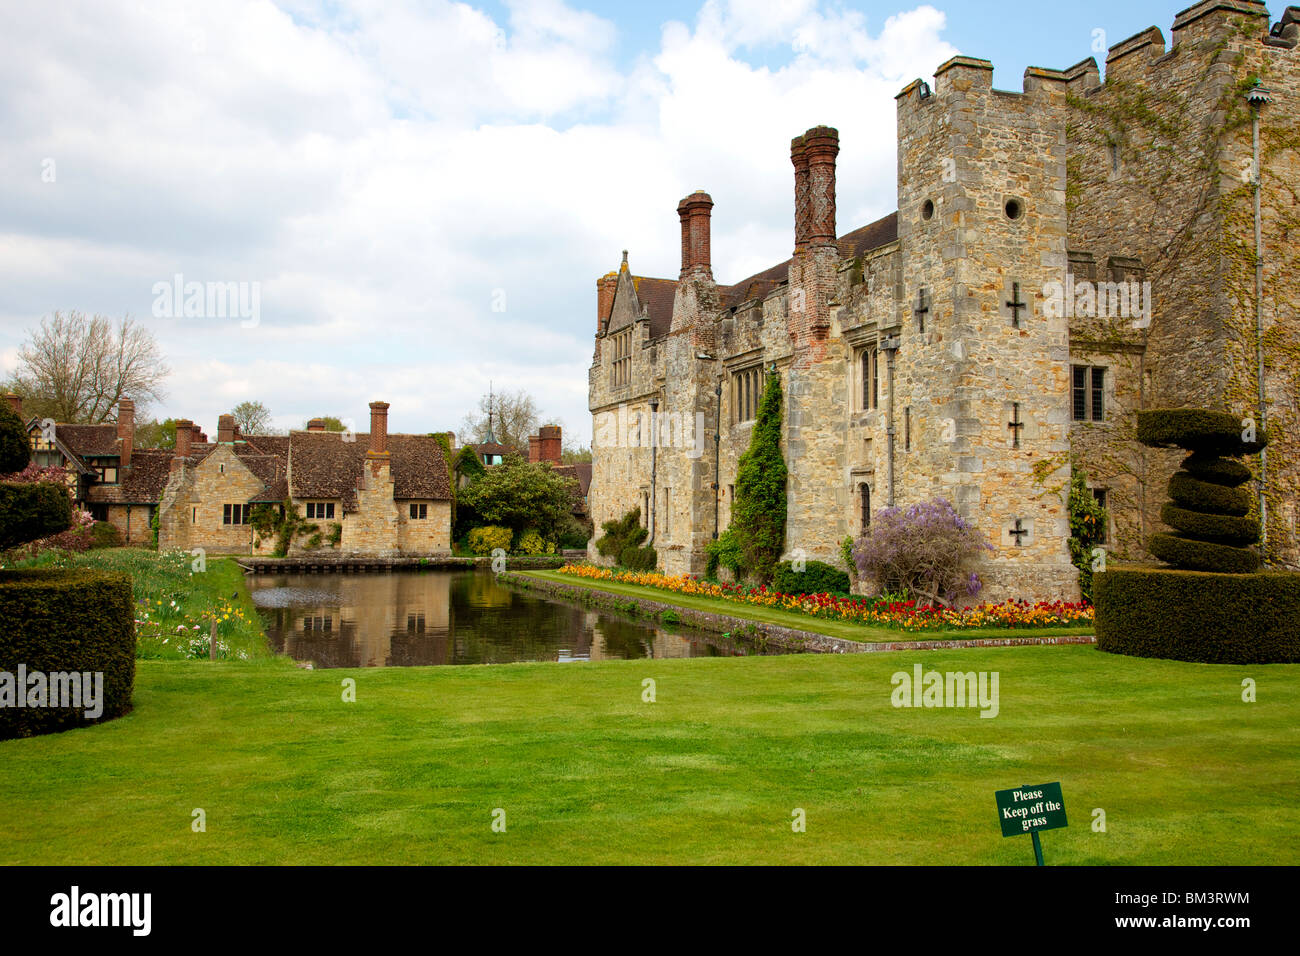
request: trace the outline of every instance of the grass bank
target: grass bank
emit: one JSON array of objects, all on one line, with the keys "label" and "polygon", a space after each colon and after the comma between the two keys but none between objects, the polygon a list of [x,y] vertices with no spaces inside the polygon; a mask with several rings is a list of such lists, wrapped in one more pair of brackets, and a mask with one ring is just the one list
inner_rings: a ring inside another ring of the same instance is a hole
[{"label": "grass bank", "polygon": [[49,552],[15,563],[14,567],[88,568],[126,573],[132,580],[137,638],[137,658],[173,660],[209,657],[210,621],[216,619],[218,656],[229,660],[269,660],[274,658],[239,567],[233,559],[208,556],[202,563],[188,552],[159,552],[138,548],[114,548],[77,553]]},{"label": "grass bank", "polygon": [[[1029,839],[1001,837],[992,792],[1027,783],[1061,781],[1071,826],[1042,837],[1048,864],[1296,864],[1300,809],[1293,798],[1300,760],[1293,738],[1300,719],[1300,665],[1213,666],[1117,657],[1082,646],[871,654],[314,671],[231,663],[139,662],[134,713],[102,726],[0,744],[0,864],[431,863],[817,863],[1032,864]],[[915,665],[938,670],[999,671],[999,715],[982,720],[978,710],[893,708],[891,675]],[[1242,677],[1258,681],[1258,703],[1241,702]],[[343,679],[356,680],[356,702],[342,701]],[[795,808],[806,812],[806,833],[791,831]],[[1106,811],[1106,832],[1093,831],[1094,808]],[[505,811],[506,833],[491,830],[496,809]],[[655,680],[655,703],[642,702],[646,678]],[[205,813],[206,832],[192,832],[195,808]]]},{"label": "grass bank", "polygon": [[856,642],[890,642],[920,640],[957,640],[989,638],[1059,636],[1093,634],[1093,626],[1059,626],[1047,628],[966,628],[959,630],[905,630],[816,617],[802,613],[749,605],[700,595],[689,595],[657,588],[612,581],[597,581],[550,571],[521,570],[516,572],[523,576],[701,611],[816,633]]}]

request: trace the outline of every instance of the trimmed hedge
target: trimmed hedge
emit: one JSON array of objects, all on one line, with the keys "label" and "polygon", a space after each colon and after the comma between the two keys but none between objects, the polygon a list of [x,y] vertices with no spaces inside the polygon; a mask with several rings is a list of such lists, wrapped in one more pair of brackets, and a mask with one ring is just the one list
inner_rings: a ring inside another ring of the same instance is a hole
[{"label": "trimmed hedge", "polygon": [[24,424],[17,414],[10,408],[7,402],[0,402],[0,475],[19,472],[26,468],[30,460],[31,445]]},{"label": "trimmed hedge", "polygon": [[1257,543],[1260,537],[1260,522],[1252,517],[1211,514],[1185,509],[1168,502],[1162,506],[1161,521],[1189,537],[1209,542],[1232,545],[1240,547]]},{"label": "trimmed hedge", "polygon": [[1249,513],[1253,498],[1248,488],[1232,487],[1197,479],[1186,471],[1175,472],[1169,481],[1168,492],[1174,503],[1190,510],[1223,515],[1244,516]]},{"label": "trimmed hedge", "polygon": [[633,571],[653,571],[657,566],[657,551],[651,546],[628,546],[621,551],[618,557],[618,563],[623,567]]},{"label": "trimmed hedge", "polygon": [[[0,739],[31,736],[119,717],[131,710],[136,646],[130,578],[120,573],[39,569],[0,572]],[[11,704],[8,694],[35,691],[29,680],[27,688],[16,688],[19,665],[24,665],[27,674],[101,673],[102,681],[102,713],[95,719],[85,717],[86,707],[36,706],[19,708]]]},{"label": "trimmed hedge", "polygon": [[1300,661],[1300,573],[1221,574],[1169,569],[1112,569],[1095,576],[1094,590],[1097,649],[1127,655],[1209,663],[1240,664]]},{"label": "trimmed hedge", "polygon": [[1224,486],[1233,487],[1246,483],[1252,478],[1252,471],[1244,463],[1219,456],[1197,454],[1193,453],[1181,463],[1181,468],[1200,481]]},{"label": "trimmed hedge", "polygon": [[1256,429],[1256,441],[1248,443],[1242,440],[1242,419],[1230,413],[1200,409],[1181,408],[1138,411],[1137,441],[1152,447],[1179,447],[1208,456],[1226,455],[1235,456],[1258,453],[1269,443],[1265,429]]},{"label": "trimmed hedge", "polygon": [[770,590],[789,595],[823,594],[827,593],[846,594],[850,592],[850,580],[847,573],[823,562],[813,560],[806,562],[803,572],[795,572],[791,561],[781,561],[775,570]]},{"label": "trimmed hedge", "polygon": [[1148,545],[1149,551],[1160,560],[1180,568],[1202,571],[1219,571],[1232,574],[1245,574],[1257,571],[1261,563],[1259,554],[1252,549],[1205,541],[1196,540],[1173,534],[1156,533],[1151,536]]},{"label": "trimmed hedge", "polygon": [[72,520],[72,503],[66,486],[51,482],[31,483],[1,482],[0,487],[0,551],[8,550],[18,545],[65,531],[70,527]]}]

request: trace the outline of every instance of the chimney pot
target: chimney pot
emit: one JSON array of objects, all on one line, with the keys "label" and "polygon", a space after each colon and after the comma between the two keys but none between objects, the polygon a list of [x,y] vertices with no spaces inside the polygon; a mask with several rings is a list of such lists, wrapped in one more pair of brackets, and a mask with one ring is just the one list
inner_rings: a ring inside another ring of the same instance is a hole
[{"label": "chimney pot", "polygon": [[680,201],[678,208],[682,233],[681,275],[696,274],[712,278],[711,267],[711,209],[714,204],[708,193],[698,190]]},{"label": "chimney pot", "polygon": [[307,431],[312,432],[320,432],[325,431],[325,421],[321,418],[312,418],[307,424]]},{"label": "chimney pot", "polygon": [[119,463],[119,469],[130,469],[133,453],[134,431],[134,402],[127,398],[121,398],[118,405],[117,426],[117,436],[120,442]]},{"label": "chimney pot", "polygon": [[387,439],[387,417],[390,403],[379,401],[369,403],[370,413],[370,446],[367,453],[368,457],[388,456]]},{"label": "chimney pot", "polygon": [[558,465],[561,460],[561,427],[553,426],[542,426],[537,437],[539,446],[538,451],[539,456],[538,460]]}]

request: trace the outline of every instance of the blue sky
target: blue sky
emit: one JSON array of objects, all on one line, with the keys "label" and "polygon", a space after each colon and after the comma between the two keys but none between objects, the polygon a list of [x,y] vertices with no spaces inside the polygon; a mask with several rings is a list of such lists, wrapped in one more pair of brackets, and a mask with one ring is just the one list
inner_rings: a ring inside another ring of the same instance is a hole
[{"label": "blue sky", "polygon": [[[195,418],[212,432],[217,416],[245,398],[266,402],[281,428],[327,413],[364,425],[367,401],[388,400],[393,431],[455,430],[488,386],[527,389],[579,444],[590,439],[585,389],[595,323],[595,279],[617,265],[624,247],[639,274],[676,276],[679,245],[676,202],[698,187],[713,194],[713,259],[719,281],[731,282],[789,256],[793,196],[788,139],[822,122],[840,128],[839,227],[842,233],[894,210],[894,93],[956,52],[990,58],[999,88],[1019,90],[1025,66],[1066,67],[1155,23],[1167,34],[1181,3],[832,3],[815,0],[718,0],[641,4],[514,0],[473,5],[433,0],[223,0],[215,2],[73,0],[53,5],[6,4],[0,23],[0,373],[12,368],[26,331],[54,309],[139,317],[155,332],[173,369],[165,401],[150,414]],[[187,282],[258,293],[257,320],[207,304],[194,315],[158,315],[157,301],[179,274]]]}]

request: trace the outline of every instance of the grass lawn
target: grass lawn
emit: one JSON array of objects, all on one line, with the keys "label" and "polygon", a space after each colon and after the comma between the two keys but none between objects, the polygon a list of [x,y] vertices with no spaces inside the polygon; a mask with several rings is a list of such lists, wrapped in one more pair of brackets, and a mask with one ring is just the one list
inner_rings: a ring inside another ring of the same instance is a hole
[{"label": "grass lawn", "polygon": [[[1300,665],[1213,666],[1117,657],[1080,645],[878,654],[616,661],[594,663],[302,671],[286,663],[140,661],[134,713],[107,724],[34,739],[0,742],[0,864],[323,863],[1033,863],[1029,837],[1001,837],[992,792],[1022,784],[1061,781],[1071,826],[1042,836],[1048,864],[1294,864],[1300,861],[1300,808],[1294,794],[1300,775]],[[999,671],[1000,713],[984,720],[976,709],[894,709],[890,676],[915,664],[941,671]],[[1258,682],[1258,703],[1241,702],[1241,680]],[[356,679],[356,703],[341,702],[342,679]],[[807,832],[791,832],[793,809],[806,811]],[[193,809],[206,811],[206,833],[191,832]],[[1092,832],[1093,808],[1105,810],[1107,833]],[[506,810],[506,833],[490,829],[495,807]],[[656,681],[656,703],[642,702],[644,678]]]},{"label": "grass lawn", "polygon": [[705,596],[682,594],[651,587],[608,581],[596,581],[550,571],[518,571],[521,575],[669,604],[701,611],[720,614],[818,633],[857,642],[890,642],[920,640],[953,640],[998,637],[1027,637],[1093,634],[1093,625],[1040,628],[973,628],[957,630],[927,630],[905,631],[900,628],[877,627],[852,622],[830,620],[790,611],[752,606]]}]

